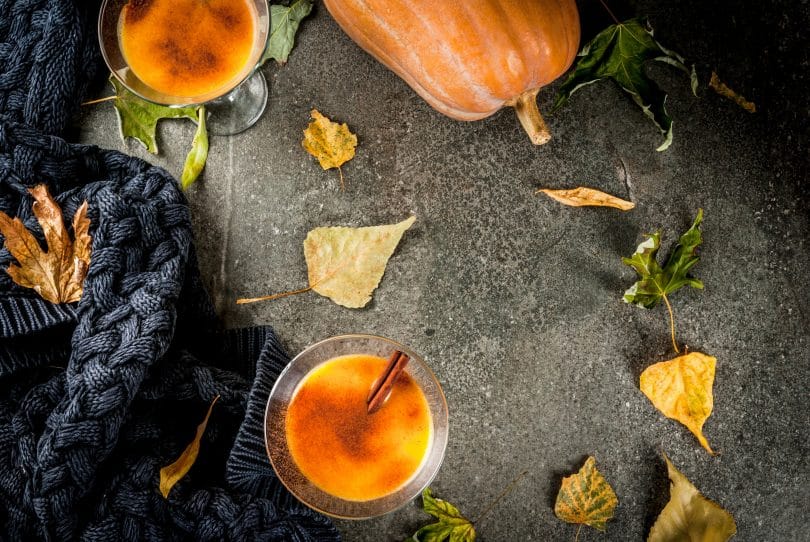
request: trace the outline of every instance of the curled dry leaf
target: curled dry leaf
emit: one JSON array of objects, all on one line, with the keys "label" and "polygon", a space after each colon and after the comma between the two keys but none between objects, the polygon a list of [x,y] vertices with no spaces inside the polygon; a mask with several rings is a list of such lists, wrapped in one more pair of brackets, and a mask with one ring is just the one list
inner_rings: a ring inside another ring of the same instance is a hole
[{"label": "curled dry leaf", "polygon": [[702,432],[703,425],[712,412],[713,406],[712,388],[715,375],[716,358],[699,352],[692,352],[668,361],[657,363],[647,368],[640,376],[640,389],[650,399],[654,406],[666,416],[683,424],[697,437],[701,444],[710,454],[714,454]]},{"label": "curled dry leaf", "polygon": [[676,469],[668,457],[664,455],[670,480],[670,500],[659,515],[648,536],[647,542],[678,542],[689,541],[712,542],[727,542],[736,532],[736,523],[730,513],[712,501],[704,497],[686,477]]},{"label": "curled dry leaf", "polygon": [[335,168],[339,170],[341,188],[344,188],[344,183],[341,165],[354,157],[357,144],[357,137],[349,129],[345,123],[341,124],[333,122],[314,108],[311,112],[312,121],[304,131],[304,137],[302,144],[305,150],[317,159],[324,170]]},{"label": "curled dry leaf", "polygon": [[472,522],[462,515],[458,509],[448,502],[441,499],[433,498],[430,489],[426,488],[422,492],[423,508],[425,512],[437,518],[438,521],[420,528],[410,539],[416,542],[442,542],[446,540],[453,542],[474,542],[476,538],[476,533]]},{"label": "curled dry leaf", "polygon": [[536,192],[542,192],[553,199],[565,205],[577,207],[586,206],[594,206],[611,207],[626,211],[633,209],[635,206],[634,202],[627,201],[595,189],[584,187],[577,187],[579,188],[558,190],[550,189],[541,189]]},{"label": "curled dry leaf", "polygon": [[181,186],[184,190],[194,183],[204,168],[207,159],[209,148],[209,143],[206,125],[206,111],[204,106],[200,106],[197,111],[198,113],[198,127],[192,141],[192,147],[187,156],[181,178]]},{"label": "curled dry leaf", "polygon": [[198,426],[194,438],[175,461],[160,470],[160,476],[159,489],[164,498],[168,498],[169,493],[176,483],[186,475],[195,462],[199,452],[201,439],[204,433],[215,403],[219,398],[218,394],[212,401],[203,420]]},{"label": "curled dry leaf", "polygon": [[606,522],[613,518],[614,510],[618,503],[615,492],[595,466],[595,457],[589,456],[583,466],[576,474],[563,478],[557,497],[554,510],[556,516],[560,519],[569,523],[587,525],[602,531],[606,530]]},{"label": "curled dry leaf", "polygon": [[711,88],[720,95],[736,103],[736,104],[750,113],[756,113],[756,105],[737,93],[720,80],[716,73],[712,70],[709,86]]},{"label": "curled dry leaf", "polygon": [[275,299],[312,290],[330,299],[340,305],[350,308],[361,308],[369,302],[385,271],[388,262],[406,230],[416,221],[414,216],[396,224],[360,228],[338,227],[321,227],[310,231],[304,242],[304,252],[308,268],[309,286],[299,290],[255,298],[237,299],[237,304],[242,304],[265,300]]},{"label": "curled dry leaf", "polygon": [[65,227],[61,210],[49,193],[46,185],[39,185],[29,190],[34,199],[33,212],[42,228],[48,250],[43,251],[38,241],[25,227],[19,218],[12,218],[0,211],[0,231],[5,239],[5,246],[19,263],[10,265],[7,271],[15,283],[23,287],[33,289],[44,299],[53,303],[66,303],[78,301],[82,296],[84,279],[89,268],[91,252],[90,222],[87,216],[88,203],[84,201],[73,217],[74,240],[71,239]]}]

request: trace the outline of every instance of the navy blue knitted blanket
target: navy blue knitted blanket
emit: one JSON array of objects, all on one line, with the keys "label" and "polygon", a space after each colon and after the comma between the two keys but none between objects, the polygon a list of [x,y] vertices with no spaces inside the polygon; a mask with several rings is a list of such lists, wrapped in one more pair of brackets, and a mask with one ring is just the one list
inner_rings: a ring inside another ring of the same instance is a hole
[{"label": "navy blue knitted blanket", "polygon": [[[221,332],[200,278],[193,246],[188,205],[175,180],[163,170],[118,152],[67,143],[63,135],[91,80],[102,75],[95,31],[98,3],[79,0],[0,0],[0,210],[20,218],[41,239],[41,229],[32,215],[28,187],[46,182],[67,216],[72,216],[81,201],[88,200],[94,251],[82,298],[78,304],[53,305],[15,284],[0,270],[0,540],[339,540],[331,522],[296,501],[275,478],[263,447],[263,412],[269,388],[288,360],[269,327]],[[193,468],[164,499],[158,491],[159,469],[175,460],[190,441],[212,398],[220,396],[202,441],[200,454]],[[5,269],[14,260],[6,249],[0,250],[0,268]]]}]

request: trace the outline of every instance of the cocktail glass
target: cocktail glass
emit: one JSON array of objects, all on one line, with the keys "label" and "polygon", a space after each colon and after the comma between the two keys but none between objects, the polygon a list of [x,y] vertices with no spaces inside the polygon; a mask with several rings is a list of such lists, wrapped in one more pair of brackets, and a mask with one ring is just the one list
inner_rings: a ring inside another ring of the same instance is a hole
[{"label": "cocktail glass", "polygon": [[120,38],[121,15],[124,7],[131,0],[103,0],[99,16],[98,31],[101,51],[107,65],[115,77],[129,90],[140,97],[151,102],[172,107],[186,107],[204,104],[210,115],[207,124],[209,132],[216,135],[235,135],[250,128],[261,116],[266,106],[269,92],[266,79],[258,68],[268,39],[270,24],[270,13],[267,0],[250,0],[255,18],[253,43],[250,53],[241,69],[233,74],[226,84],[207,92],[190,96],[181,96],[163,93],[146,83],[134,73],[124,54]]},{"label": "cocktail glass", "polygon": [[[407,347],[389,339],[370,335],[343,335],[330,338],[310,346],[295,357],[281,373],[270,394],[265,413],[265,442],[272,466],[282,483],[303,503],[316,510],[332,516],[347,519],[365,519],[388,513],[408,503],[420,494],[433,480],[443,460],[448,438],[448,414],[447,405],[439,382],[420,356]],[[411,357],[404,371],[421,390],[426,400],[430,416],[432,434],[420,466],[407,481],[392,493],[368,500],[348,500],[326,492],[310,481],[296,463],[287,442],[287,410],[301,384],[314,368],[332,359],[353,354],[367,354],[387,359],[396,349]]]}]

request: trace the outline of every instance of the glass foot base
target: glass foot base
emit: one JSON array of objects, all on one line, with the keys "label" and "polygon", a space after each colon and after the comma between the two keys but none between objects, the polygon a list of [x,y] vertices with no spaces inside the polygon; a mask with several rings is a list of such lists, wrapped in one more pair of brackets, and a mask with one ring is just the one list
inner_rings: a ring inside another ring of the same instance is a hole
[{"label": "glass foot base", "polygon": [[265,110],[269,94],[267,82],[261,71],[257,70],[250,77],[229,93],[204,105],[209,114],[207,120],[208,132],[213,135],[227,136],[241,133],[254,125]]}]

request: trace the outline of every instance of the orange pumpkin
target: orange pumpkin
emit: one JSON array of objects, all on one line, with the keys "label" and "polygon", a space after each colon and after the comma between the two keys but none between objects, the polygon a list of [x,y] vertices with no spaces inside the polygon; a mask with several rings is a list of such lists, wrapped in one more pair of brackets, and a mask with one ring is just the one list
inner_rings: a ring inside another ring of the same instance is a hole
[{"label": "orange pumpkin", "polygon": [[523,126],[534,144],[545,144],[551,137],[535,102],[539,89],[555,80],[567,70],[577,53],[580,35],[579,18],[574,0],[324,0],[328,10],[347,34],[364,49],[403,79],[436,110],[454,119],[470,121],[488,117],[504,106],[513,106]]}]

